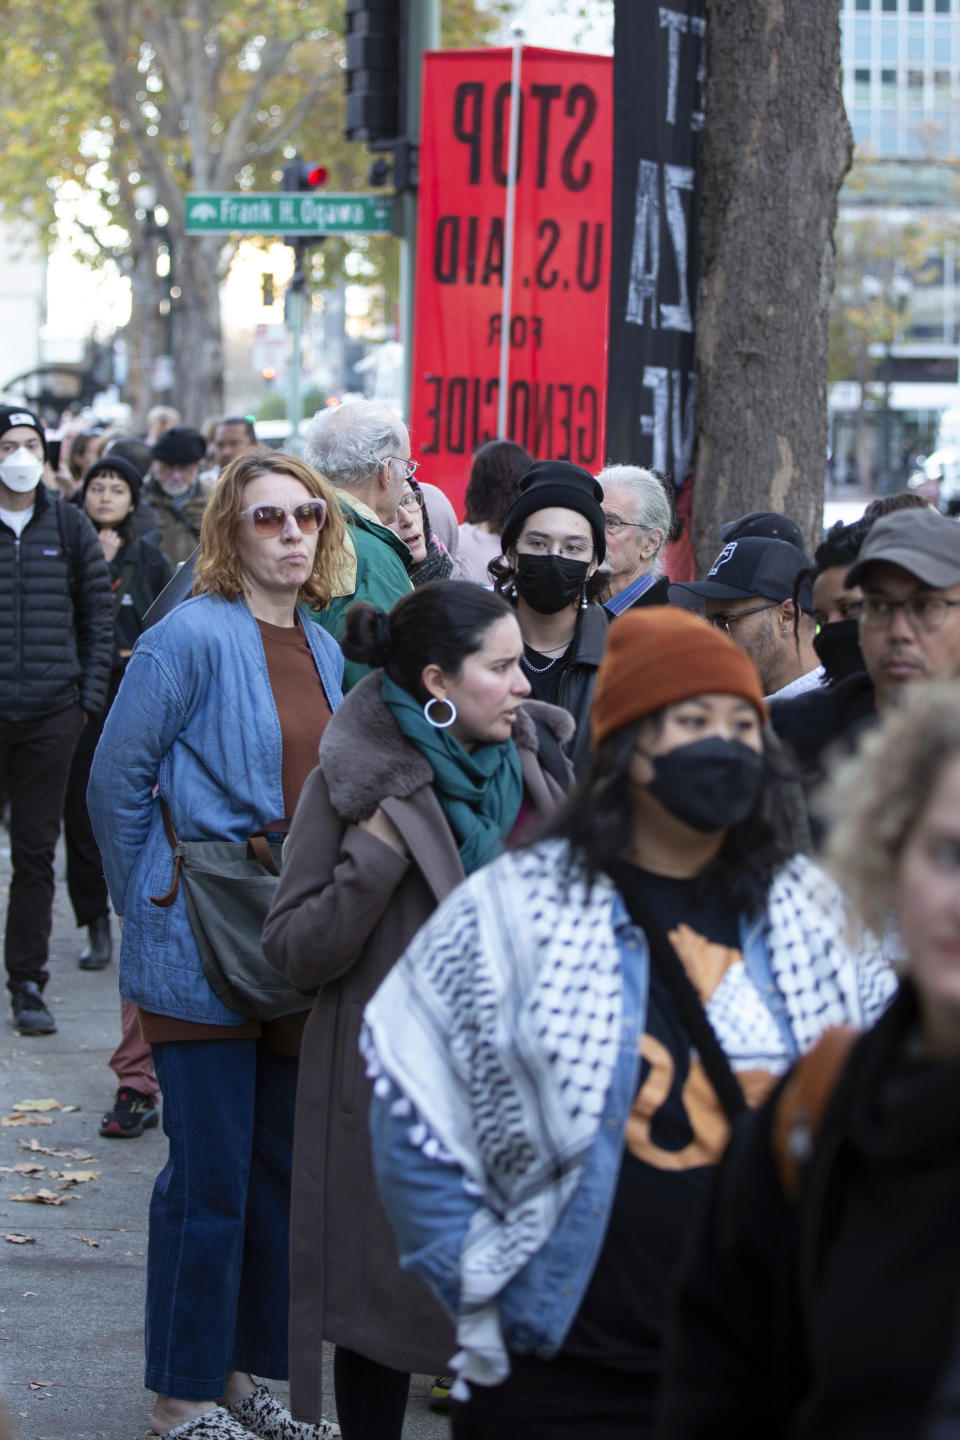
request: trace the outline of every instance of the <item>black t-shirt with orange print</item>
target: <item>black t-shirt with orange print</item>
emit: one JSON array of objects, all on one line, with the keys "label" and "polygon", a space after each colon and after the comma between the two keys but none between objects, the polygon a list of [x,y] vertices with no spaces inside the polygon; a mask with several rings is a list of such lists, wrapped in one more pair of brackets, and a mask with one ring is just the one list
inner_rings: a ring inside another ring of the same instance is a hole
[{"label": "black t-shirt with orange print", "polygon": [[[618,1369],[649,1371],[660,1369],[665,1306],[712,1166],[719,1161],[729,1135],[729,1123],[656,966],[651,965],[645,1029],[640,1041],[639,1087],[626,1123],[621,1168],[607,1232],[595,1271],[563,1349],[565,1353]],[[703,900],[697,893],[696,881],[666,878],[635,870],[645,908],[667,934],[705,1005],[722,985],[732,991],[748,982],[740,950],[738,913],[720,900]],[[771,1089],[781,1065],[770,1071],[763,1063],[736,1071],[749,1103],[757,1106]]]}]

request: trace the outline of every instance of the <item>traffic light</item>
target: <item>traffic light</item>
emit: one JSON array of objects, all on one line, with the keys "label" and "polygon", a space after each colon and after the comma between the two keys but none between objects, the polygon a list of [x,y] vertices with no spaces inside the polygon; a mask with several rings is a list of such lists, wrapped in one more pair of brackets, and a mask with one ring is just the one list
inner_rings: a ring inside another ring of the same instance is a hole
[{"label": "traffic light", "polygon": [[372,147],[394,141],[403,134],[403,77],[405,72],[406,0],[346,0],[346,75],[347,83],[345,133],[347,139],[364,141]]},{"label": "traffic light", "polygon": [[262,302],[264,307],[271,307],[275,304],[274,274],[267,272],[262,272],[261,278]]},{"label": "traffic light", "polygon": [[283,191],[288,192],[308,192],[318,188],[325,184],[328,178],[328,172],[324,166],[303,161],[298,158],[283,165]]}]

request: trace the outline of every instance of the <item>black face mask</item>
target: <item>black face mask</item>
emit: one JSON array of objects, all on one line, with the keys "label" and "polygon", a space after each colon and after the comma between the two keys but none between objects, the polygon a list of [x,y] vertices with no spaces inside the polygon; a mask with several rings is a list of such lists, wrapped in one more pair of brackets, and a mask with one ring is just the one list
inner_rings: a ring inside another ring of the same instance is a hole
[{"label": "black face mask", "polygon": [[672,815],[698,831],[708,833],[728,828],[744,820],[752,810],[758,794],[764,763],[762,755],[740,741],[715,737],[684,745],[664,755],[651,758],[655,776],[647,788]]},{"label": "black face mask", "polygon": [[555,614],[574,603],[579,596],[587,579],[589,562],[567,559],[558,556],[519,554],[517,558],[515,582],[517,593],[531,609],[541,614]]},{"label": "black face mask", "polygon": [[859,643],[859,624],[856,619],[831,622],[822,626],[813,641],[813,648],[825,670],[829,681],[834,683],[866,669]]}]

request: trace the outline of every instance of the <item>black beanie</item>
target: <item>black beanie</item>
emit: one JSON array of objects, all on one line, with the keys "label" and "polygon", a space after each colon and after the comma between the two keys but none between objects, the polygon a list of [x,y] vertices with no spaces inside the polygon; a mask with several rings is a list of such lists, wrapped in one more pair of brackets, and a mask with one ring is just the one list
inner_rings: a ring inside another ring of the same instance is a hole
[{"label": "black beanie", "polygon": [[22,406],[0,406],[0,436],[13,427],[27,426],[36,430],[42,440],[44,461],[47,459],[47,448],[45,432],[43,425],[36,415]]},{"label": "black beanie", "polygon": [[515,543],[524,522],[531,514],[549,507],[560,507],[576,511],[587,519],[593,532],[597,561],[602,562],[606,555],[605,520],[601,505],[604,490],[588,471],[569,462],[550,460],[535,463],[518,482],[519,495],[506,514],[501,535],[503,553]]},{"label": "black beanie", "polygon": [[161,434],[152,448],[153,457],[165,463],[183,465],[198,463],[204,459],[207,449],[207,444],[202,434],[193,427],[179,425],[171,428]]},{"label": "black beanie", "polygon": [[119,456],[108,454],[97,461],[87,469],[82,478],[82,493],[85,498],[89,483],[95,476],[113,473],[119,476],[128,486],[133,497],[134,507],[138,506],[143,481],[139,470],[130,462]]}]

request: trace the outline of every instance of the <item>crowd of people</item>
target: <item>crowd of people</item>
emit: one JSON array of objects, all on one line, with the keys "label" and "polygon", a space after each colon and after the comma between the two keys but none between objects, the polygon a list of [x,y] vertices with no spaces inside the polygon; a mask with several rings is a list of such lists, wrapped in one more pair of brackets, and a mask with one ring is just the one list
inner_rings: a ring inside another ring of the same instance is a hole
[{"label": "crowd of people", "polygon": [[[228,416],[202,434],[168,411],[142,436],[77,431],[54,458],[41,420],[28,408],[0,408],[0,784],[9,807],[12,871],[4,949],[14,1026],[25,1036],[56,1032],[45,1001],[55,848],[62,819],[82,970],[107,968],[120,921],[118,1090],[100,1133],[130,1140],[161,1121],[170,1147],[150,1202],[145,1339],[151,1433],[177,1440],[401,1440],[412,1373],[428,1375],[456,1440],[795,1435],[800,1440],[949,1435],[960,1421],[960,1271],[956,1227],[960,1011],[960,526],[911,494],[883,498],[812,546],[790,516],[766,511],[730,518],[703,577],[671,584],[665,556],[678,530],[672,485],[652,470],[615,463],[596,473],[495,440],[475,454],[462,524],[442,488],[424,479],[402,420],[373,401],[323,409],[307,426],[303,459],[260,446],[250,420]],[[323,1413],[324,1341],[332,1345],[336,1423]],[[289,1409],[265,1382],[290,1379]]]}]

